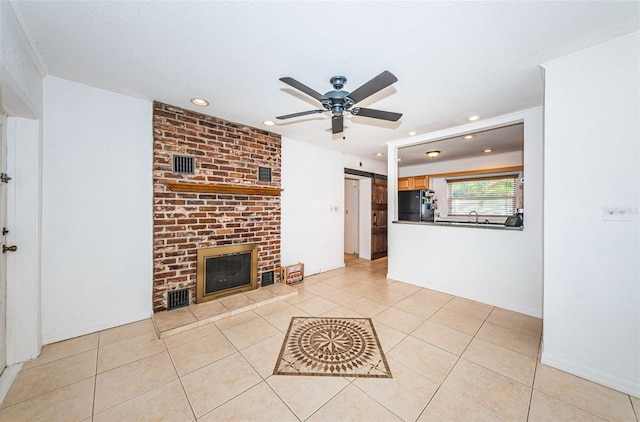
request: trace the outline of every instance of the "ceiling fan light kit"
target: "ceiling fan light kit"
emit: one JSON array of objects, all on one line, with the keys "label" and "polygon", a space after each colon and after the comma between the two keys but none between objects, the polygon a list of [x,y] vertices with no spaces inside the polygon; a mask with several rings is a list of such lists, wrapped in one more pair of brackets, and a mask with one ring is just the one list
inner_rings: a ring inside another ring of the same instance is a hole
[{"label": "ceiling fan light kit", "polygon": [[334,90],[328,92],[323,95],[298,81],[290,77],[279,78],[281,81],[319,101],[324,109],[317,109],[275,117],[280,120],[330,111],[332,115],[332,134],[342,133],[344,129],[344,112],[348,111],[353,115],[397,122],[403,114],[360,107],[351,108],[357,103],[365,99],[396,82],[397,78],[390,72],[384,71],[352,92],[351,93],[342,90],[347,81],[345,76],[333,76],[330,80]]}]

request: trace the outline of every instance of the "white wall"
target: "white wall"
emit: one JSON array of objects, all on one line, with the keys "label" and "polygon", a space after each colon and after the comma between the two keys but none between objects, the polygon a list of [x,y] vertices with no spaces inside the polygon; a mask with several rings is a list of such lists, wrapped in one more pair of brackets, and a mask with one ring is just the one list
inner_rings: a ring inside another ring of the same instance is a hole
[{"label": "white wall", "polygon": [[152,103],[55,78],[46,77],[44,87],[43,170],[42,292],[43,340],[48,343],[150,317],[152,304]]},{"label": "white wall", "polygon": [[[481,129],[495,127],[517,122],[524,121],[524,164],[526,175],[524,193],[527,203],[524,231],[493,230],[474,228],[389,223],[389,264],[388,277],[538,317],[542,315],[542,129],[542,109],[533,109],[425,135],[436,139]],[[416,140],[400,140],[388,144],[390,189],[390,219],[394,218],[396,185],[392,181],[397,174],[394,149],[400,146],[407,146]]]},{"label": "white wall", "polygon": [[[640,397],[640,225],[638,215],[640,192],[640,34],[636,34],[559,59],[544,65],[546,77],[545,102],[545,155],[544,348],[541,362]],[[603,221],[603,205],[626,205],[634,209],[630,222]]]},{"label": "white wall", "polygon": [[[305,262],[305,275],[310,275],[344,266],[344,167],[381,174],[386,172],[385,164],[379,162],[341,153],[334,150],[286,138],[282,138],[282,217],[281,253],[283,266],[298,262]],[[360,195],[361,199],[365,193],[361,190]]]}]

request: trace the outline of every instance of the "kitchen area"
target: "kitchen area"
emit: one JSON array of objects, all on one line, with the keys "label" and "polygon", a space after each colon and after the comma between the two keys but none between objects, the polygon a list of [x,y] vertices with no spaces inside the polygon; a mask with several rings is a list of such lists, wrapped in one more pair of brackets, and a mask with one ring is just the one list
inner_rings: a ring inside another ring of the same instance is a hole
[{"label": "kitchen area", "polygon": [[398,218],[393,223],[408,224],[423,224],[440,226],[506,230],[523,230],[524,219],[523,123],[466,134],[429,143],[398,149]]},{"label": "kitchen area", "polygon": [[[389,237],[389,264],[387,277],[537,317],[541,316],[542,281],[542,260],[543,160],[544,153],[542,108],[536,108],[493,118],[489,118],[388,143],[389,169],[390,212]],[[423,204],[422,221],[400,219],[398,196],[402,191],[424,191],[417,195]],[[522,225],[506,226],[507,219],[521,213]]]}]

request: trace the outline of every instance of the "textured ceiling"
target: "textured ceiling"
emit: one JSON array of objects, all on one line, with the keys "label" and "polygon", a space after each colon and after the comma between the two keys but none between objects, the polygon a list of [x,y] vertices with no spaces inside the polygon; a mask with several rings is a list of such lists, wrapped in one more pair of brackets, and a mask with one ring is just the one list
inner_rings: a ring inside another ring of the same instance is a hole
[{"label": "textured ceiling", "polygon": [[[463,124],[470,113],[490,117],[542,105],[543,80],[539,64],[640,29],[640,2],[630,1],[533,1],[491,2],[379,1],[375,2],[327,1],[197,1],[12,1],[11,3],[47,74],[147,100],[157,100],[244,124],[267,129],[293,139],[310,142],[377,160],[375,152],[386,152],[385,142],[408,137],[408,131],[428,132]],[[396,124],[362,117],[345,119],[345,139],[331,134],[329,113],[296,118],[269,128],[261,122],[286,114],[318,108],[318,103],[277,80],[287,75],[322,93],[330,90],[329,77],[343,74],[348,80],[344,90],[351,91],[386,69],[396,75],[400,81],[360,103],[361,106],[404,113]],[[204,109],[192,105],[188,99],[197,96],[207,98],[212,104]]]}]

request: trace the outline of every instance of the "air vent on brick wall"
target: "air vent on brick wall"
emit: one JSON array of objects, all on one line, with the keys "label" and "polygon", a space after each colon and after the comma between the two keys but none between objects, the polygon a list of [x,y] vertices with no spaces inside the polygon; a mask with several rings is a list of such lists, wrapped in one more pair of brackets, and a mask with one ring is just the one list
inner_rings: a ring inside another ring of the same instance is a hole
[{"label": "air vent on brick wall", "polygon": [[263,272],[261,275],[261,286],[263,287],[269,285],[274,284],[274,271],[266,271],[268,272]]},{"label": "air vent on brick wall", "polygon": [[194,174],[194,169],[195,165],[194,161],[194,157],[177,155],[173,155],[173,172],[175,173],[190,174]]},{"label": "air vent on brick wall", "polygon": [[272,181],[271,172],[271,168],[267,167],[259,167],[258,175],[258,179],[259,181],[270,182]]},{"label": "air vent on brick wall", "polygon": [[187,306],[189,305],[189,288],[180,289],[174,290],[168,292],[167,304],[167,310],[171,310],[177,308]]}]

